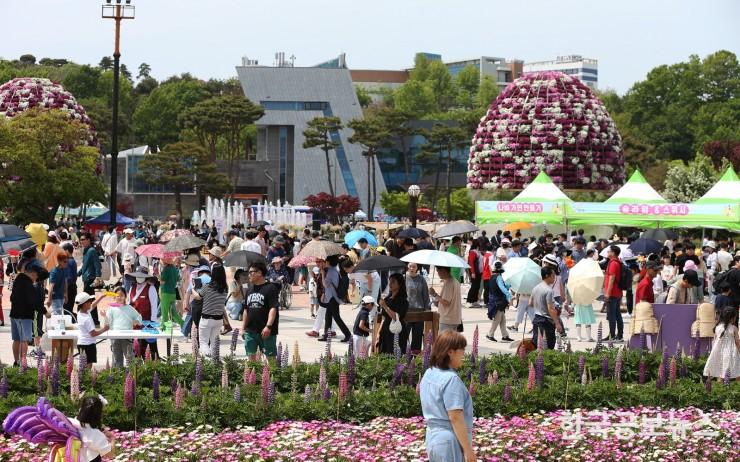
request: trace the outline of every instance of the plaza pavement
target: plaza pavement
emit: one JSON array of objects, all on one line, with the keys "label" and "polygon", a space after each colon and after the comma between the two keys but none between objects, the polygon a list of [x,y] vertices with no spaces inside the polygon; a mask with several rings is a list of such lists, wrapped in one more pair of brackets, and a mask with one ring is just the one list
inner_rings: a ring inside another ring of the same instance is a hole
[{"label": "plaza pavement", "polygon": [[[311,330],[314,321],[310,316],[307,294],[293,287],[293,308],[280,312],[280,317],[278,341],[290,347],[292,356],[293,345],[297,340],[300,350],[300,356],[303,361],[313,361],[319,358],[325,350],[325,344],[305,335],[305,332]],[[510,343],[492,342],[485,338],[491,324],[487,317],[485,308],[463,308],[464,334],[468,341],[468,349],[472,343],[474,328],[479,326],[479,351],[483,354],[498,352],[512,354],[516,351],[509,347]],[[9,292],[3,291],[2,306],[5,318],[5,326],[0,328],[0,360],[5,364],[13,364],[9,314],[10,308]],[[576,329],[572,318],[565,318],[565,323],[573,350],[582,351],[593,348],[594,343],[580,342],[576,339]],[[111,357],[110,342],[104,341],[98,345],[98,365],[102,367]],[[351,305],[342,305],[341,310],[342,318],[351,330],[357,311]],[[338,341],[343,336],[337,329],[336,341],[332,341],[332,351],[342,354],[347,351],[347,345]],[[608,325],[605,315],[596,311],[597,324],[592,327],[592,335],[596,339],[596,329],[599,321],[603,322],[604,336],[608,335]],[[229,355],[231,333],[221,337],[221,355]],[[180,353],[190,353],[192,349],[191,344],[181,337],[177,342]],[[506,311],[507,325],[513,325],[516,315],[515,309],[510,308]],[[236,350],[236,357],[246,357],[241,337]],[[510,331],[510,335],[515,341],[522,338],[523,330],[521,325],[518,332]],[[625,339],[629,338],[629,318],[623,313],[625,324]],[[166,351],[166,340],[159,340],[159,351],[163,356]],[[105,311],[107,299],[99,304],[99,309]],[[461,292],[464,297],[467,293],[468,286],[463,284]],[[232,327],[241,327],[241,321],[231,321]],[[500,340],[501,334],[497,330],[495,337]],[[33,360],[29,358],[29,365],[34,364]],[[438,292],[442,289],[435,284]]]}]

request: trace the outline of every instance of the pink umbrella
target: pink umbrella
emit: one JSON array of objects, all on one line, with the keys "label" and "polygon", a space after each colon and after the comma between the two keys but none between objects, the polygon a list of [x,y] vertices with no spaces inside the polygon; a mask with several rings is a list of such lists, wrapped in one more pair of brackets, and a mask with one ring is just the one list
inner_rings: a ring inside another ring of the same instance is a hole
[{"label": "pink umbrella", "polygon": [[164,245],[160,244],[146,244],[148,245],[143,245],[136,248],[135,251],[137,254],[145,257],[162,259],[163,258],[173,258],[181,255],[181,252],[163,252]]},{"label": "pink umbrella", "polygon": [[292,258],[288,264],[289,267],[294,268],[298,268],[309,264],[315,261],[315,257],[310,257],[303,255],[299,255]]},{"label": "pink umbrella", "polygon": [[159,240],[160,243],[166,243],[176,237],[184,235],[191,235],[190,231],[186,229],[175,229],[166,232],[162,234]]}]

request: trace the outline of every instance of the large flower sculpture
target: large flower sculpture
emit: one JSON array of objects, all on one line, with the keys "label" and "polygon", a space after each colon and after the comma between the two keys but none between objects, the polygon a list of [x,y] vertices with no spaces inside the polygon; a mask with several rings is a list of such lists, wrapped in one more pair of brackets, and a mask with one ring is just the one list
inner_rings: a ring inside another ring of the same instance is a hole
[{"label": "large flower sculpture", "polygon": [[540,72],[527,74],[511,83],[494,101],[483,118],[473,138],[468,162],[467,187],[473,189],[522,189],[532,181],[540,171],[545,171],[559,187],[567,189],[613,190],[625,181],[624,160],[621,138],[614,123],[603,104],[588,87],[574,77],[558,72]]},{"label": "large flower sculpture", "polygon": [[84,108],[79,104],[71,93],[67,91],[60,85],[45,78],[16,78],[0,85],[0,117],[13,117],[30,108],[51,109],[58,109],[67,112],[72,119],[80,121],[88,127],[88,134],[87,145],[94,147],[99,147],[96,133],[92,121],[87,115]]}]

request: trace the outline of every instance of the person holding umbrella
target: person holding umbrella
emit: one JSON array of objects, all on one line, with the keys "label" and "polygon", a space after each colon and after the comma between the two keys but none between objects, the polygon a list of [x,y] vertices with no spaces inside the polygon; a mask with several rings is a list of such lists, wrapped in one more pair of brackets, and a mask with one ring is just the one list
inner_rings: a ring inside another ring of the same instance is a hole
[{"label": "person holding umbrella", "polygon": [[450,268],[441,266],[436,266],[437,273],[443,281],[442,293],[438,295],[434,288],[430,288],[430,293],[435,299],[440,316],[439,323],[439,332],[449,330],[458,331],[462,326],[462,304],[460,288],[460,282],[452,276]]}]

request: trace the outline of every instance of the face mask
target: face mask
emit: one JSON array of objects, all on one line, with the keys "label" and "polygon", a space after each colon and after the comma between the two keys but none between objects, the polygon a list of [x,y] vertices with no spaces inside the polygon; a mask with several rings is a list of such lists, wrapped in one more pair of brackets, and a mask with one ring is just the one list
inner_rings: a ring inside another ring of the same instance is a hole
[{"label": "face mask", "polygon": [[136,280],[137,283],[139,284],[143,284],[145,282],[145,278],[141,277],[137,277]]},{"label": "face mask", "polygon": [[242,288],[247,289],[249,288],[249,284],[248,283],[244,283],[243,285],[242,283]]},{"label": "face mask", "polygon": [[199,276],[203,284],[208,284],[211,282],[211,278],[210,275],[206,274],[202,274],[204,275]]}]

